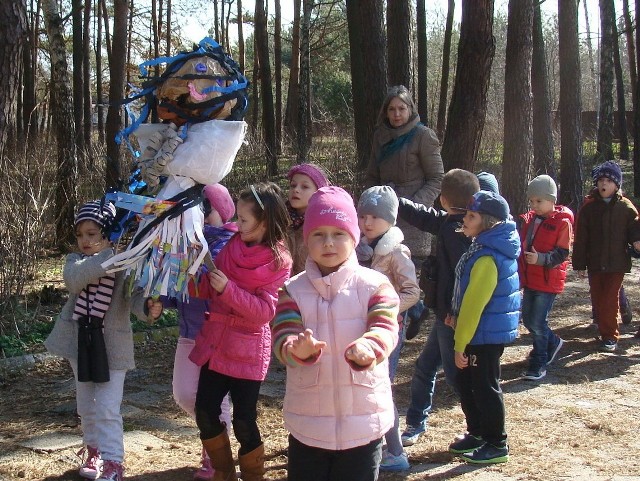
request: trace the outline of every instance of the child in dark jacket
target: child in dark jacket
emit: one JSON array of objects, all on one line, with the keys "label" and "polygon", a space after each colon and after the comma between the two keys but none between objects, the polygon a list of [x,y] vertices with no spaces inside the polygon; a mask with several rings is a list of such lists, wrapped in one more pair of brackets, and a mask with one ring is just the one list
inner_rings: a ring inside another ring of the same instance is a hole
[{"label": "child in dark jacket", "polygon": [[620,190],[622,183],[622,172],[619,165],[612,161],[607,161],[593,169],[592,176],[595,187],[585,201],[578,214],[573,254],[572,258],[573,268],[578,271],[588,270],[591,299],[601,338],[600,350],[610,352],[616,350],[619,333],[618,328],[619,292],[626,272],[630,272],[631,264],[629,247],[631,243],[636,251],[640,251],[640,232],[638,228],[638,212],[630,200],[623,196]]},{"label": "child in dark jacket", "polygon": [[533,337],[533,350],[530,356],[529,367],[523,377],[527,380],[538,380],[546,376],[546,367],[552,363],[562,346],[564,341],[549,328],[548,317],[557,294],[563,291],[565,282],[568,259],[573,233],[573,214],[567,207],[555,204],[557,197],[557,187],[553,179],[547,175],[539,175],[529,183],[527,193],[531,210],[520,216],[521,254],[519,260],[520,283],[523,288],[522,315],[523,322]]},{"label": "child in dark jacket", "polygon": [[489,464],[507,462],[509,454],[505,424],[505,409],[500,383],[500,359],[505,345],[516,339],[520,313],[520,298],[517,259],[520,253],[520,242],[515,223],[509,219],[509,207],[505,199],[493,192],[479,191],[467,207],[462,229],[465,236],[473,239],[471,246],[458,262],[452,299],[451,314],[445,322],[455,328],[454,340],[455,362],[458,369],[458,387],[463,411],[466,419],[468,432],[450,445],[450,452],[459,454],[465,461],[476,464]]},{"label": "child in dark jacket", "polygon": [[443,176],[440,198],[444,211],[424,206],[403,198],[399,199],[399,217],[408,223],[421,230],[438,236],[436,252],[437,275],[436,294],[434,311],[435,321],[417,361],[411,383],[411,401],[406,417],[406,428],[402,435],[403,446],[412,446],[425,430],[432,404],[437,373],[442,366],[449,386],[455,387],[456,371],[454,360],[453,339],[454,331],[444,323],[446,316],[451,313],[451,300],[454,286],[455,268],[459,259],[469,247],[471,240],[459,232],[464,214],[452,209],[455,205],[467,205],[479,188],[478,178],[470,172],[460,169],[452,169]]}]

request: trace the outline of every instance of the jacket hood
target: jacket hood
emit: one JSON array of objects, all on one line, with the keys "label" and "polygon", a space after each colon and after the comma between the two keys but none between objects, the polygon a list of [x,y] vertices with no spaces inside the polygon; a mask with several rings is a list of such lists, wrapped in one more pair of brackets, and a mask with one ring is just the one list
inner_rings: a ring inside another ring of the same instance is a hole
[{"label": "jacket hood", "polygon": [[517,232],[516,225],[513,221],[509,220],[496,224],[494,227],[479,234],[476,238],[475,242],[479,244],[497,251],[509,258],[516,259],[520,256],[520,238]]}]

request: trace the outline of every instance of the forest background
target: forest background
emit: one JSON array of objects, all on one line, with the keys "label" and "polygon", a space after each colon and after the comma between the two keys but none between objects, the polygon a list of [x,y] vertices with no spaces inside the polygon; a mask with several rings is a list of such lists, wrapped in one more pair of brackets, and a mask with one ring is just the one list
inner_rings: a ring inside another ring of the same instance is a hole
[{"label": "forest background", "polygon": [[[0,350],[3,338],[24,336],[32,316],[27,315],[32,283],[43,256],[65,252],[73,242],[72,219],[77,204],[102,195],[107,188],[123,188],[134,159],[113,139],[128,121],[119,102],[142,82],[136,65],[142,61],[191,49],[201,32],[215,38],[240,65],[251,82],[248,144],[241,148],[233,170],[223,181],[233,192],[260,178],[281,183],[292,162],[313,161],[326,167],[332,181],[359,195],[378,111],[389,85],[405,84],[412,90],[423,122],[439,133],[445,169],[454,167],[495,172],[514,213],[524,211],[527,180],[541,172],[554,176],[560,184],[560,202],[577,209],[589,184],[592,165],[614,157],[636,175],[640,170],[640,153],[633,149],[634,139],[639,137],[637,68],[640,52],[635,20],[640,1],[601,0],[509,0],[451,0],[435,2],[400,0],[85,0],[20,0],[0,2],[0,186]],[[625,183],[629,195],[640,193],[640,175]],[[46,290],[39,287],[37,303]]]}]

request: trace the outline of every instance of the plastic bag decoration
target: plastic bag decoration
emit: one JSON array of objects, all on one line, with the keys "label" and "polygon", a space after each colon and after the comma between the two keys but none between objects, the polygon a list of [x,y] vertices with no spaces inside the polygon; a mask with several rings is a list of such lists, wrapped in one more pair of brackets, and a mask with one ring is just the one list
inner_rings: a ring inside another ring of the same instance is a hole
[{"label": "plastic bag decoration", "polygon": [[[132,124],[117,135],[116,142],[126,141],[136,160],[128,191],[106,194],[119,209],[136,214],[140,220],[136,233],[126,249],[105,262],[102,266],[110,272],[126,270],[129,276],[130,288],[141,287],[145,295],[187,298],[189,277],[198,274],[208,249],[203,232],[204,217],[201,207],[203,185],[219,182],[228,174],[246,133],[246,124],[242,119],[247,109],[247,81],[234,61],[211,38],[204,38],[192,52],[179,54],[174,57],[150,60],[140,65],[141,74],[147,79],[142,88],[124,101]],[[161,77],[148,78],[147,68],[159,64],[168,64]],[[157,107],[158,115],[164,123],[144,123],[153,105]],[[133,114],[129,104],[140,99],[146,100],[138,118]],[[129,142],[130,134],[136,138],[140,150],[134,150]]]}]

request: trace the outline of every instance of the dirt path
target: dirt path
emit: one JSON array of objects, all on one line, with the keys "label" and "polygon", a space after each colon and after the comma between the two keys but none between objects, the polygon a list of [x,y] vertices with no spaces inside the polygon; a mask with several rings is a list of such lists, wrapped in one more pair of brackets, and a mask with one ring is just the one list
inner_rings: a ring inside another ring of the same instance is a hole
[{"label": "dirt path", "polygon": [[[428,431],[415,446],[408,448],[412,470],[401,474],[382,474],[380,480],[459,479],[481,480],[582,479],[640,479],[640,440],[637,435],[640,430],[640,341],[632,337],[639,323],[621,327],[622,335],[618,351],[612,354],[598,352],[594,331],[589,330],[590,308],[586,281],[572,280],[554,308],[552,326],[566,341],[558,360],[539,384],[518,379],[531,344],[525,333],[507,349],[503,358],[503,376],[511,459],[506,465],[478,469],[460,462],[446,451],[449,442],[464,429],[463,416],[456,398],[441,378],[438,382],[435,409],[430,418]],[[75,453],[79,448],[80,432],[76,417],[72,376],[67,364],[59,359],[50,358],[20,373],[0,378],[0,481],[31,480],[61,481],[78,479]],[[138,368],[127,375],[124,406],[127,479],[139,481],[191,480],[200,452],[195,424],[176,407],[171,397],[171,379],[174,339],[166,339],[137,346],[136,357]],[[261,399],[259,419],[268,454],[268,480],[286,480],[286,433],[283,428],[281,414],[284,372],[280,366],[273,366],[269,382],[265,384]],[[424,328],[419,336],[406,344],[398,374],[396,396],[401,412],[406,409],[413,364],[427,334]],[[625,284],[633,305],[635,318],[640,320],[640,291],[637,287],[638,271],[636,267]]]}]

